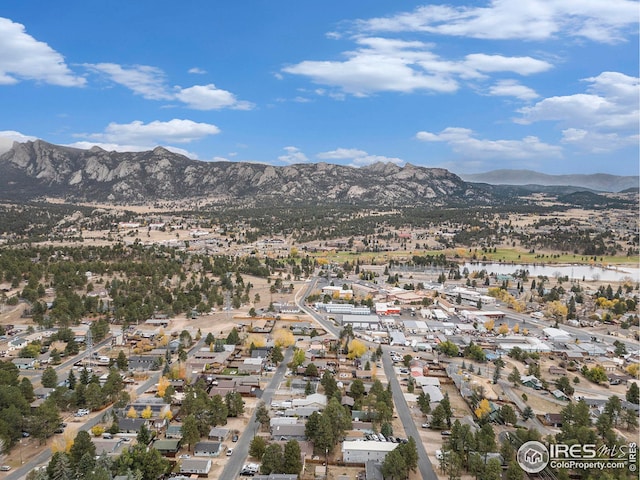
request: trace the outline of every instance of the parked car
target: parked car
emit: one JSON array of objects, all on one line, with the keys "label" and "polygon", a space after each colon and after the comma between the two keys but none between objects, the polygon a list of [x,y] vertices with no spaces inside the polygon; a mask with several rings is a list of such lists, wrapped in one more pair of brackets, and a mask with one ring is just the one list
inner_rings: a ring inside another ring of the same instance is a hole
[{"label": "parked car", "polygon": [[231,456],[233,453],[233,449],[231,448],[229,448],[226,453],[226,456]]},{"label": "parked car", "polygon": [[0,471],[7,471],[11,470],[11,466],[7,465],[3,465],[1,466],[0,467]]},{"label": "parked car", "polygon": [[441,431],[441,436],[449,436],[451,435],[451,431],[445,430],[443,431]]},{"label": "parked car", "polygon": [[191,455],[187,454],[183,454],[178,457],[181,459],[190,459],[191,457]]},{"label": "parked car", "polygon": [[232,437],[232,442],[238,442],[239,437],[237,436],[239,435],[235,434]]}]

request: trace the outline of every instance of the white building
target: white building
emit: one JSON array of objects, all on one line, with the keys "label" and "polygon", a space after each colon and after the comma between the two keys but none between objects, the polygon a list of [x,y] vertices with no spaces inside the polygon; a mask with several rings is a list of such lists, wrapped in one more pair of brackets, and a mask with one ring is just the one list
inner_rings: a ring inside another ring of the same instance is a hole
[{"label": "white building", "polygon": [[343,315],[342,320],[342,326],[351,325],[354,330],[358,329],[371,330],[378,330],[380,323],[379,319],[377,315]]},{"label": "white building", "polygon": [[358,463],[363,464],[369,461],[383,462],[387,454],[399,445],[396,443],[388,442],[366,441],[344,441],[342,444],[343,461],[348,464],[351,463]]},{"label": "white building", "polygon": [[555,342],[566,342],[571,341],[571,337],[570,333],[558,328],[549,327],[543,329],[543,333],[548,337],[550,341]]}]

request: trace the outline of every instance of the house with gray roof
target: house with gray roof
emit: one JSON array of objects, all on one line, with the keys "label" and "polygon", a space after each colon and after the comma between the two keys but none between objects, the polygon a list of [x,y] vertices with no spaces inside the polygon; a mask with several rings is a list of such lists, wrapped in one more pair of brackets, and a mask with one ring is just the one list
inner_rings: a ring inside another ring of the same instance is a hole
[{"label": "house with gray roof", "polygon": [[197,442],[194,447],[194,456],[201,457],[205,456],[214,457],[219,456],[222,450],[222,444],[219,442]]},{"label": "house with gray roof", "polygon": [[207,476],[211,469],[212,463],[211,459],[197,459],[193,458],[191,459],[185,459],[181,461],[180,468],[180,473],[190,475]]}]

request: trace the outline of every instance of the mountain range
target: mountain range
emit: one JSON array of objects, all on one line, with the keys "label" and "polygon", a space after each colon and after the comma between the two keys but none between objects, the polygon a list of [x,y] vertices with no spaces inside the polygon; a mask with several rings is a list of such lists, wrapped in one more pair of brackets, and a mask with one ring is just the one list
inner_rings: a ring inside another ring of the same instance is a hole
[{"label": "mountain range", "polygon": [[486,188],[477,188],[444,169],[416,167],[408,164],[402,167],[389,163],[378,163],[362,168],[356,168],[324,163],[299,164],[279,167],[264,164],[240,162],[206,162],[193,160],[160,147],[144,152],[108,152],[98,147],[86,150],[60,146],[37,140],[23,143],[14,143],[11,149],[0,156],[0,198],[11,200],[28,200],[48,198],[59,198],[64,200],[139,204],[157,201],[175,201],[187,199],[205,199],[210,203],[250,206],[340,203],[377,206],[410,205],[438,205],[467,202],[469,197],[482,204],[491,203],[493,198]]},{"label": "mountain range", "polygon": [[[39,140],[22,143],[15,142],[11,149],[0,156],[0,200],[26,201],[50,198],[62,199],[71,202],[103,202],[133,204],[191,199],[203,199],[212,204],[244,206],[347,204],[370,206],[473,206],[515,202],[519,195],[526,195],[536,189],[531,187],[493,187],[490,179],[473,176],[460,177],[444,169],[421,167],[409,164],[378,163],[359,168],[323,163],[310,163],[282,166],[242,162],[206,162],[193,160],[160,147],[144,152],[108,152],[96,146],[88,150],[55,145]],[[562,179],[600,177],[600,187],[606,183],[617,191],[637,182],[637,177],[598,176],[563,176]],[[579,191],[582,187],[555,187],[557,194]],[[527,179],[549,179],[547,175],[526,172]],[[512,178],[502,173],[501,180]],[[538,190],[549,192],[549,187]]]},{"label": "mountain range", "polygon": [[459,174],[464,181],[484,183],[495,185],[530,185],[553,186],[570,186],[605,192],[618,192],[639,187],[640,177],[636,176],[619,176],[599,173],[592,174],[551,175],[529,170],[517,170],[502,169],[476,174]]}]

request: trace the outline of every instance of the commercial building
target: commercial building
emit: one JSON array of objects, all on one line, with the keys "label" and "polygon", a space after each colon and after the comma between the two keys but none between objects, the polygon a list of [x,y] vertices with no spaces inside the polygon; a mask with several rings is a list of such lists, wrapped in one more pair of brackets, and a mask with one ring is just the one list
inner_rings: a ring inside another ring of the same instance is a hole
[{"label": "commercial building", "polygon": [[344,441],[342,444],[342,450],[343,460],[346,464],[353,463],[363,464],[369,461],[374,461],[383,462],[387,454],[398,446],[398,443],[387,442],[365,441]]}]

